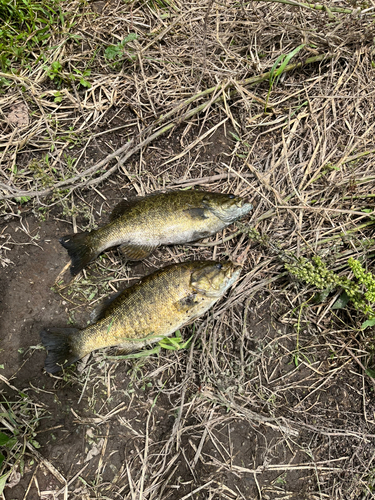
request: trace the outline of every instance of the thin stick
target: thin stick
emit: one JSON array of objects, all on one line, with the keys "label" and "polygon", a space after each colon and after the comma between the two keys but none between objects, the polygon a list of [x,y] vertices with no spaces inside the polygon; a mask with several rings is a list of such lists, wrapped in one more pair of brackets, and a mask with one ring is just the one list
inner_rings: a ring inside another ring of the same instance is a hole
[{"label": "thin stick", "polygon": [[[298,7],[327,12],[329,13],[332,12],[351,14],[355,11],[360,15],[361,13],[361,9],[352,9],[337,7],[330,6],[330,7],[320,4],[308,3],[304,3],[298,2],[294,0],[255,0],[260,1],[272,3],[280,3],[294,6]],[[363,9],[366,10],[368,9]]]}]

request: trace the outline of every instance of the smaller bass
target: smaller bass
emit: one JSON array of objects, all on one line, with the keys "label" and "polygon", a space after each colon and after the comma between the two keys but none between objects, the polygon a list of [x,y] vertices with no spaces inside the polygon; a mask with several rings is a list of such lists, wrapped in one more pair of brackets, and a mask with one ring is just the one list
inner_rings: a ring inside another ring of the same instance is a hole
[{"label": "smaller bass", "polygon": [[46,372],[55,373],[97,349],[112,346],[119,346],[126,352],[132,352],[172,334],[177,330],[205,313],[213,304],[219,300],[240,275],[241,267],[231,262],[199,261],[192,261],[168,266],[159,270],[126,289],[105,307],[95,323],[81,330],[73,328],[53,328],[41,331],[41,340],[47,351],[45,366]]},{"label": "smaller bass", "polygon": [[241,198],[232,194],[211,193],[202,191],[188,190],[190,191],[174,191],[166,193],[153,195],[131,201],[122,201],[113,211],[110,223],[94,231],[68,235],[61,238],[60,242],[67,250],[72,262],[70,269],[72,275],[76,275],[102,252],[112,247],[120,245],[121,250],[126,260],[141,260],[147,258],[159,245],[181,244],[195,241],[213,235],[235,221],[246,215],[252,209],[252,205]]}]

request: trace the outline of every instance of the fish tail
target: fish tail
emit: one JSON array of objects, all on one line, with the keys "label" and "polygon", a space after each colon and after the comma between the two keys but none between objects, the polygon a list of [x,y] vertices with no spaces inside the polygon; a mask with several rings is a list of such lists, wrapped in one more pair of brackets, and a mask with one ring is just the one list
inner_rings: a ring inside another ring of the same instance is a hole
[{"label": "fish tail", "polygon": [[92,245],[91,233],[87,232],[73,234],[62,237],[59,241],[68,252],[68,254],[71,259],[71,265],[70,270],[72,275],[75,276],[94,259],[95,259],[98,254],[97,250]]},{"label": "fish tail", "polygon": [[47,330],[42,330],[40,334],[42,343],[47,351],[47,356],[45,362],[45,370],[49,373],[55,373],[59,371],[63,368],[75,362],[83,356],[76,352],[72,344],[72,337],[76,335],[81,330],[74,328],[52,328]]}]

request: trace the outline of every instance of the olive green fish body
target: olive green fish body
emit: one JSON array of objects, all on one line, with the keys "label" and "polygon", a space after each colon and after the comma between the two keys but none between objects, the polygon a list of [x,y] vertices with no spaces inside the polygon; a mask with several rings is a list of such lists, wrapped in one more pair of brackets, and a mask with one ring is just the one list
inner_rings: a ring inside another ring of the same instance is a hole
[{"label": "olive green fish body", "polygon": [[184,325],[205,313],[225,292],[239,276],[240,268],[230,262],[222,263],[210,261],[201,262],[195,261],[181,264],[174,264],[149,275],[140,282],[126,289],[109,304],[98,321],[82,330],[66,333],[60,329],[41,332],[42,341],[48,351],[45,367],[47,371],[53,373],[91,352],[96,349],[113,346],[120,346],[129,353],[171,334]]},{"label": "olive green fish body", "polygon": [[113,219],[110,223],[95,231],[65,236],[60,241],[67,250],[72,260],[71,273],[76,274],[99,254],[109,248],[120,245],[124,255],[129,260],[140,260],[147,257],[154,249],[161,245],[177,244],[191,242],[214,234],[250,211],[252,207],[250,203],[245,203],[243,199],[231,195],[216,193],[209,193],[202,191],[177,191],[145,197],[132,203],[124,202],[115,210]]}]

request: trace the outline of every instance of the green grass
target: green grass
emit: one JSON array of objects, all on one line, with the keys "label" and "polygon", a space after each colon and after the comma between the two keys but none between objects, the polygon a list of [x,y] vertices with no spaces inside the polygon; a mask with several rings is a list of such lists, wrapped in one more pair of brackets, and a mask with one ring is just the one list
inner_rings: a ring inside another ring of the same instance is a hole
[{"label": "green grass", "polygon": [[39,49],[43,49],[43,52],[50,48],[51,39],[51,35],[61,30],[65,22],[64,16],[60,8],[60,0],[54,0],[30,1],[28,0],[0,0],[0,17],[3,21],[0,28],[0,69],[4,72],[16,72],[19,68],[33,64],[38,60],[45,57]]},{"label": "green grass", "polygon": [[149,0],[148,4],[151,9],[157,12],[157,11],[161,10],[161,11],[165,10],[170,12],[173,11],[177,12],[180,10],[179,9],[172,0]]},{"label": "green grass", "polygon": [[270,71],[269,84],[269,89],[267,95],[265,107],[265,113],[267,110],[267,106],[269,99],[273,86],[277,84],[286,67],[289,63],[292,58],[305,46],[305,44],[301,44],[289,53],[287,54],[281,54],[276,60]]}]

